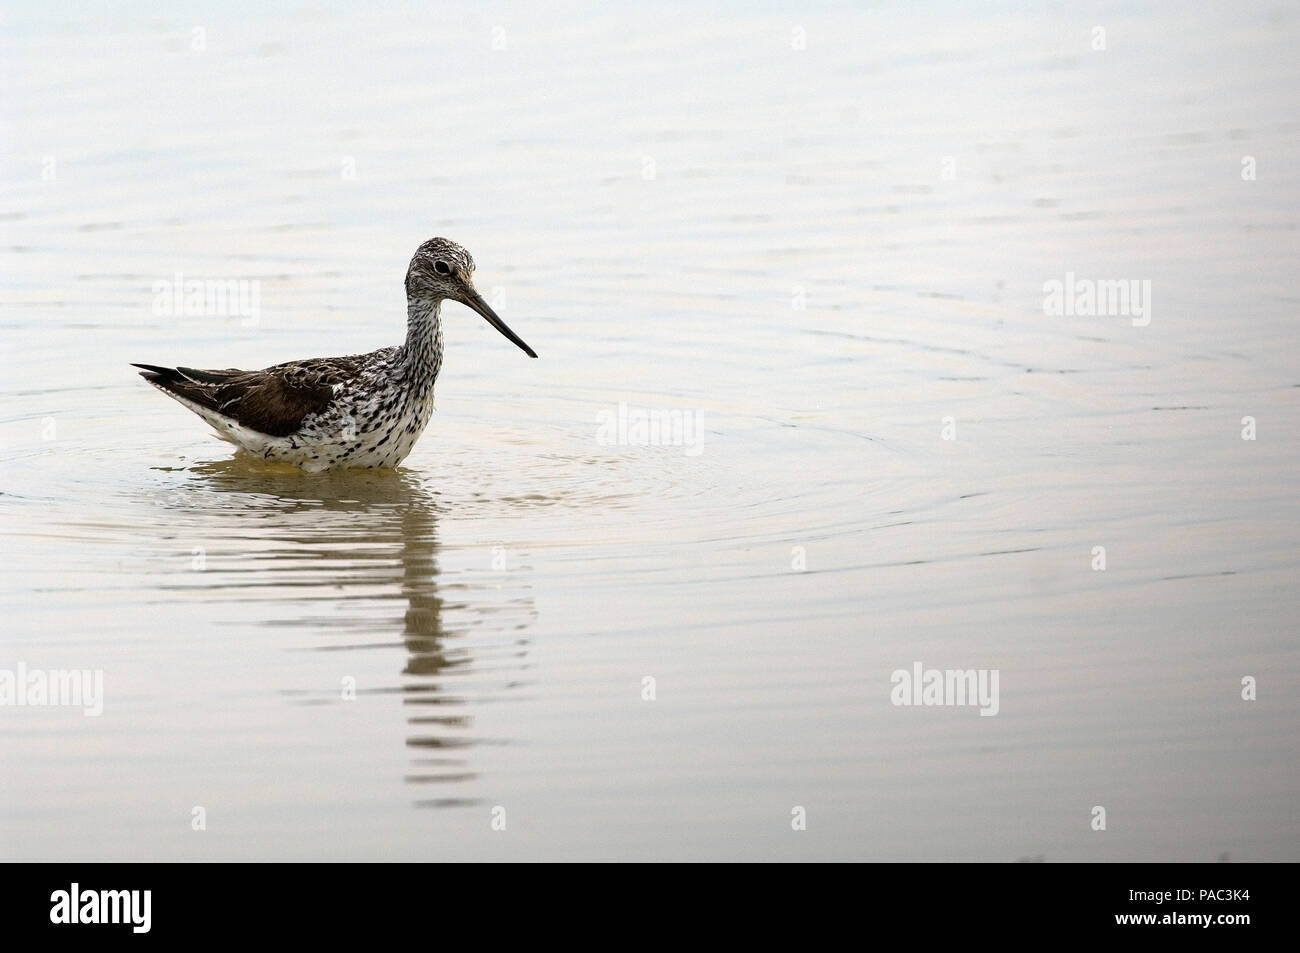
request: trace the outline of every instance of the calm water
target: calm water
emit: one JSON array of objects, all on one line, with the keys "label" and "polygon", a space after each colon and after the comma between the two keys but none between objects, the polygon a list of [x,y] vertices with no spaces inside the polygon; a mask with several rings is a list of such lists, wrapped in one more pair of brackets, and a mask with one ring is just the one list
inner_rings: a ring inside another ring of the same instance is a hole
[{"label": "calm water", "polygon": [[[513,858],[1009,860],[1299,860],[1300,724],[1297,288],[1300,17],[1287,6],[1230,4],[1188,20],[1180,7],[914,9],[657,8],[612,15],[596,5],[542,14],[388,8],[359,15],[313,6],[284,16],[238,5],[48,13],[32,5],[4,11],[0,516],[4,530],[0,668],[100,670],[104,708],[0,707],[0,857],[23,859]],[[417,243],[438,233],[472,249],[480,289],[542,359],[532,362],[460,305],[446,307],[448,349],[433,423],[399,472],[310,476],[239,461],[197,418],[140,382],[127,362],[247,367],[397,344],[404,332],[403,273]],[[891,673],[914,664],[999,673],[999,711],[891,705]],[[1073,279],[1149,282],[1144,314],[1046,315],[1043,285]],[[154,287],[176,277],[257,283],[257,313],[159,314]],[[654,409],[692,424],[690,446],[609,443],[604,423]]]}]

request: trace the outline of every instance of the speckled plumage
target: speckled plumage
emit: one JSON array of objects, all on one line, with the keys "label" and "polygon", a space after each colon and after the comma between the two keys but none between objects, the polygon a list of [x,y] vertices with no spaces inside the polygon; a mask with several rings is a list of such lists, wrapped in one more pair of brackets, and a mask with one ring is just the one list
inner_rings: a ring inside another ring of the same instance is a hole
[{"label": "speckled plumage", "polygon": [[408,328],[405,344],[359,355],[288,362],[253,372],[235,369],[211,370],[138,364],[144,379],[209,422],[219,436],[264,459],[292,463],[312,473],[332,469],[394,467],[408,455],[432,416],[434,384],[442,363],[443,345],[440,305],[447,298],[466,303],[533,358],[537,355],[505,325],[472,287],[473,261],[466,250],[447,239],[434,238],[419,246],[407,272]]}]

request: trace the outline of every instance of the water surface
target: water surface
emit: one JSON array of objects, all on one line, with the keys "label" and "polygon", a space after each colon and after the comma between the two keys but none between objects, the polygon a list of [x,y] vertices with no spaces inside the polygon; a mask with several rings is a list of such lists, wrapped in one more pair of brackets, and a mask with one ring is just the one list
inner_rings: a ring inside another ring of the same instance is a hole
[{"label": "water surface", "polygon": [[[4,30],[0,482],[4,618],[0,665],[102,670],[105,709],[2,707],[0,855],[11,859],[466,859],[1297,860],[1298,826],[1297,366],[1297,16],[1285,6],[1229,4],[1191,18],[1178,6],[915,8],[569,8],[543,13],[309,7],[286,15],[234,7],[6,9]],[[308,475],[236,459],[197,418],[139,381],[127,362],[248,367],[396,344],[404,331],[403,273],[416,244],[438,233],[473,251],[480,290],[541,357],[531,362],[464,307],[446,306],[447,350],[433,423],[399,472]],[[891,672],[924,666],[999,671],[1000,710],[891,705]],[[1044,314],[1044,284],[1067,277],[1151,282],[1149,318]],[[175,277],[257,282],[258,314],[157,314],[154,284]],[[609,444],[601,423],[653,409],[699,425],[690,446]]]}]

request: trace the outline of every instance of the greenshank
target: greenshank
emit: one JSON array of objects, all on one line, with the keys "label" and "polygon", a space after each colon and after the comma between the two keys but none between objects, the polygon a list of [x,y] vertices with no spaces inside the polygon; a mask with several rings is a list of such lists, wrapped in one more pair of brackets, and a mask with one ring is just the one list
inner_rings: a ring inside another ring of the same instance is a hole
[{"label": "greenshank", "polygon": [[144,379],[204,419],[222,438],[263,459],[293,464],[309,472],[350,468],[392,468],[406,458],[432,416],[434,386],[443,358],[442,301],[449,299],[467,305],[532,358],[538,355],[500,319],[473,286],[474,261],[464,247],[442,237],[423,242],[412,258],[406,277],[408,329],[405,344],[358,355],[293,361],[254,371],[235,369],[210,370],[137,364]]}]

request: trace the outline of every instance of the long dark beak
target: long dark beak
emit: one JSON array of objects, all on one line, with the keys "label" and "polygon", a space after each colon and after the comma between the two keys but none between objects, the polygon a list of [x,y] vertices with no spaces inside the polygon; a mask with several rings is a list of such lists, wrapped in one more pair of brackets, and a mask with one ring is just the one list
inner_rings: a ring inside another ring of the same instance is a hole
[{"label": "long dark beak", "polygon": [[476,291],[471,287],[465,287],[464,292],[465,296],[462,302],[482,316],[498,331],[522,350],[531,358],[537,358],[537,354],[503,322],[500,318]]}]

